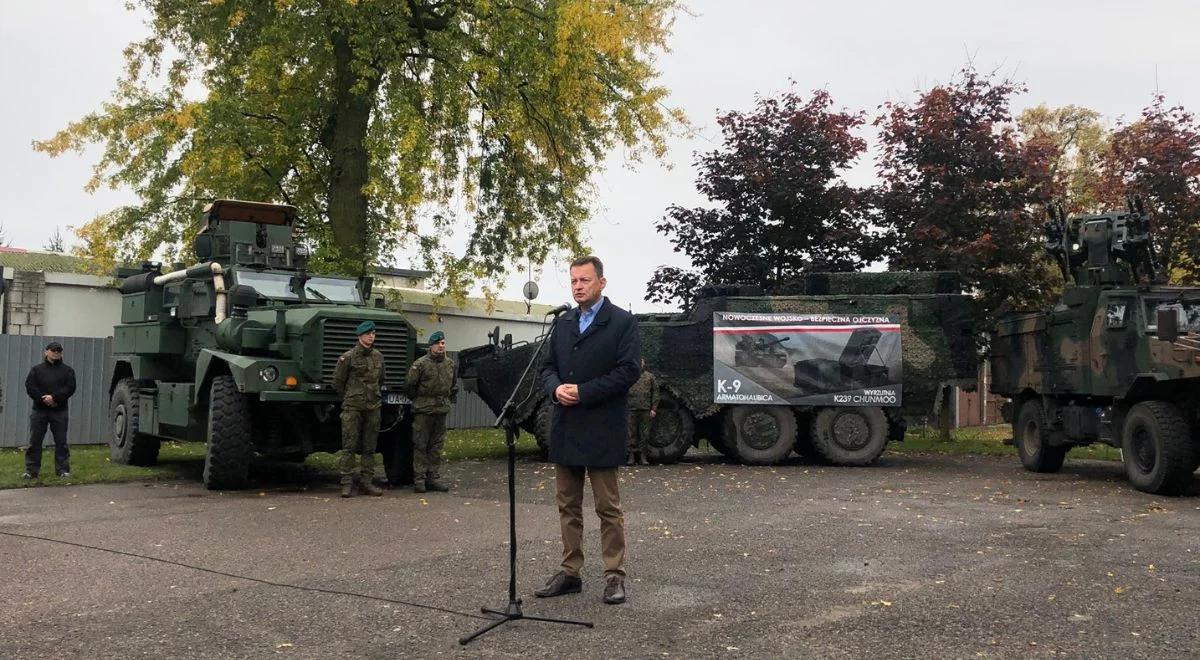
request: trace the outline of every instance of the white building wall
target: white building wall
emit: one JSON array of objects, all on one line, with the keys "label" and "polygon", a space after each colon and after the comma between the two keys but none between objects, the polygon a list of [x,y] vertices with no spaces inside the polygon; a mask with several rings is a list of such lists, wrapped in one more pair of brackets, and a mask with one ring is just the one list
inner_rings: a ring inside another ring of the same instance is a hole
[{"label": "white building wall", "polygon": [[89,337],[108,337],[113,335],[113,326],[120,322],[121,306],[121,296],[118,290],[112,286],[112,279],[80,274],[46,273],[45,304],[42,334],[60,336]]},{"label": "white building wall", "polygon": [[420,343],[425,343],[434,331],[441,330],[446,334],[447,350],[452,352],[489,343],[488,335],[499,325],[501,338],[506,334],[512,334],[513,342],[530,341],[537,338],[544,331],[541,319],[532,316],[497,313],[486,315],[443,309],[435,315],[429,305],[404,304],[403,309],[409,322],[417,328]]}]

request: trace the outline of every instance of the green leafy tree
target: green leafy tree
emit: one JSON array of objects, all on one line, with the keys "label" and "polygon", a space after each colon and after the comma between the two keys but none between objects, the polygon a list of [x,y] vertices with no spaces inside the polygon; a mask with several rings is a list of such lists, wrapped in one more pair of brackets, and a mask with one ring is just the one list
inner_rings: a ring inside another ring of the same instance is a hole
[{"label": "green leafy tree", "polygon": [[1052,295],[1055,283],[1051,262],[1042,258],[1040,202],[1046,199],[1052,149],[1029,149],[1021,142],[1010,110],[1011,98],[1024,89],[1018,84],[966,68],[951,81],[924,91],[914,103],[893,102],[884,104],[882,114],[874,123],[880,128],[881,150],[877,166],[882,183],[876,192],[880,223],[895,233],[888,266],[894,270],[950,270],[960,272],[967,286],[976,293],[982,328],[990,327],[993,316],[1004,308],[1041,306]]},{"label": "green leafy tree", "polygon": [[1103,161],[1107,198],[1116,201],[1130,194],[1142,196],[1148,207],[1154,241],[1161,262],[1175,283],[1200,284],[1200,213],[1200,122],[1182,106],[1169,106],[1163,95],[1157,95],[1152,103],[1144,109],[1139,120],[1119,128],[1112,134],[1111,147]]},{"label": "green leafy tree", "polygon": [[1098,213],[1108,207],[1112,200],[1108,198],[1101,168],[1104,159],[1110,148],[1110,131],[1105,125],[1099,113],[1090,109],[1072,105],[1054,109],[1042,104],[1023,111],[1016,120],[1027,152],[1049,163],[1049,169],[1038,193],[1039,201],[1065,203],[1068,213]]},{"label": "green leafy tree", "polygon": [[[681,115],[662,106],[667,90],[655,85],[654,55],[665,48],[677,0],[602,1],[594,0],[130,0],[148,12],[151,35],[126,47],[127,68],[109,102],[34,147],[53,155],[99,143],[104,148],[88,187],[129,187],[138,195],[138,203],[109,211],[77,230],[83,253],[103,263],[143,257],[162,249],[170,259],[191,237],[198,203],[217,197],[279,200],[300,208],[302,237],[317,248],[314,266],[359,273],[380,256],[414,242],[452,291],[461,291],[477,278],[498,279],[512,261],[542,261],[552,249],[577,252],[592,193],[588,181],[609,149],[622,144],[633,156],[664,154],[664,139]],[[465,250],[450,252],[444,234],[464,218],[470,228]],[[434,231],[417,236],[421,223]]]},{"label": "green leafy tree", "polygon": [[647,300],[689,304],[700,284],[721,282],[758,284],[770,289],[809,272],[858,270],[883,254],[878,233],[868,228],[865,193],[846,184],[840,176],[866,148],[866,142],[854,133],[865,121],[863,113],[835,110],[829,93],[818,89],[807,100],[790,91],[777,98],[760,98],[751,112],[730,112],[717,118],[725,141],[722,148],[697,156],[697,189],[713,203],[710,207],[687,208],[673,205],[655,227],[695,264],[692,269],[660,266],[647,286]]}]

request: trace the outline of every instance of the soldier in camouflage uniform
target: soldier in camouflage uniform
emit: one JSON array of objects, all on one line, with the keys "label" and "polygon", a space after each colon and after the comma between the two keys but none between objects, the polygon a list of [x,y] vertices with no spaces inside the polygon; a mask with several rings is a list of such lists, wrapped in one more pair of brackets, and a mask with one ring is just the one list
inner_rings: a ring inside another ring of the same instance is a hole
[{"label": "soldier in camouflage uniform", "polygon": [[428,491],[446,492],[450,488],[438,479],[444,442],[446,416],[457,393],[456,369],[454,363],[446,357],[445,337],[443,332],[437,331],[430,336],[429,353],[416,360],[409,370],[405,385],[409,395],[413,400],[413,444],[414,492],[421,493]]},{"label": "soldier in camouflage uniform", "polygon": [[645,361],[643,358],[641,375],[628,392],[629,424],[629,444],[626,464],[633,465],[640,463],[645,465],[647,461],[646,449],[650,438],[652,424],[660,401],[659,384],[657,378],[649,371],[645,369]]},{"label": "soldier in camouflage uniform", "polygon": [[380,425],[381,383],[384,373],[384,358],[381,352],[373,348],[375,337],[375,324],[371,321],[364,321],[357,326],[358,343],[339,358],[334,376],[334,387],[343,398],[341,417],[342,427],[342,449],[339,459],[343,497],[351,497],[354,493],[356,480],[363,493],[375,496],[383,495],[383,491],[372,483],[374,475],[374,457]]}]

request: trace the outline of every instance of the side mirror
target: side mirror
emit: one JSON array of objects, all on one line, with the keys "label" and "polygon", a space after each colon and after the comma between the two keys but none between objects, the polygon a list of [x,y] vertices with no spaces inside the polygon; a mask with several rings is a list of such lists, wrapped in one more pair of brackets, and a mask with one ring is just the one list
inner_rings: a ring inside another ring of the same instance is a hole
[{"label": "side mirror", "polygon": [[211,259],[213,255],[213,237],[207,234],[201,233],[194,238],[193,245],[194,251],[199,261],[203,262]]},{"label": "side mirror", "polygon": [[1156,311],[1156,337],[1161,341],[1173,342],[1178,338],[1180,325],[1179,320],[1181,310],[1179,306],[1174,305],[1158,307]]}]

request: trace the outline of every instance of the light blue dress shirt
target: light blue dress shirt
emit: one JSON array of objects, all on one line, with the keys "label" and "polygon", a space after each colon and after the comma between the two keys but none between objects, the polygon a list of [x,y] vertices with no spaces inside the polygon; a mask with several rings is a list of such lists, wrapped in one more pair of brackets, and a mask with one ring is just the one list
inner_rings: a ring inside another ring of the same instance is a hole
[{"label": "light blue dress shirt", "polygon": [[581,335],[586,331],[593,321],[604,302],[604,298],[602,296],[587,312],[580,310],[579,321],[579,331]]}]

